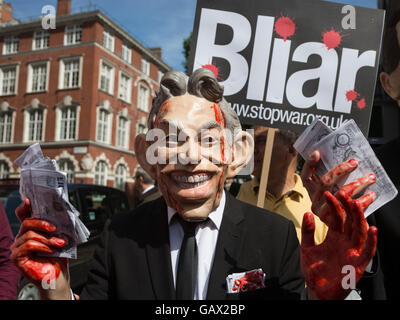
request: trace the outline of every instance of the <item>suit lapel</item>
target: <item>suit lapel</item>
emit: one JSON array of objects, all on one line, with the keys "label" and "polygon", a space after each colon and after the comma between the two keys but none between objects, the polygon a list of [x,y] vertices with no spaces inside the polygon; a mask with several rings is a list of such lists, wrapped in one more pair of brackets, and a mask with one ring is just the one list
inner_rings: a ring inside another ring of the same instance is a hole
[{"label": "suit lapel", "polygon": [[239,254],[242,243],[242,223],[244,219],[243,213],[240,206],[235,205],[236,200],[226,191],[226,202],[215,251],[214,259],[208,284],[207,299],[215,300],[218,299],[225,299],[227,290],[226,287],[226,278],[230,273],[240,271],[236,261]]},{"label": "suit lapel", "polygon": [[148,240],[146,243],[146,251],[150,274],[154,291],[157,299],[164,300],[175,299],[175,293],[171,261],[168,223],[167,212],[167,207],[163,198],[162,197],[154,202],[151,213],[149,209],[149,215],[151,215],[149,228],[148,231]]}]

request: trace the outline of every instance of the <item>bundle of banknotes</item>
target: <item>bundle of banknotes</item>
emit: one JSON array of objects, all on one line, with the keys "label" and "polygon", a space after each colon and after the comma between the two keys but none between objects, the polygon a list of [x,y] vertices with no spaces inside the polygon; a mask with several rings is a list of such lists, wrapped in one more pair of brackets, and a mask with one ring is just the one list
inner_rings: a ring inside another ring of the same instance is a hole
[{"label": "bundle of banknotes", "polygon": [[21,168],[20,189],[19,189],[22,199],[29,198],[31,205],[32,213],[31,217],[48,221],[56,226],[56,230],[52,236],[63,238],[66,242],[65,246],[55,253],[46,255],[47,256],[77,259],[77,245],[81,243],[86,242],[90,234],[88,230],[79,218],[80,213],[69,201],[68,194],[66,174],[58,170],[56,161],[44,156],[40,147],[39,142],[28,147],[23,154],[15,160],[15,164]]},{"label": "bundle of banknotes", "polygon": [[321,155],[321,161],[314,172],[320,177],[341,163],[352,158],[356,159],[359,164],[358,168],[354,171],[346,178],[339,182],[336,188],[338,188],[361,177],[371,173],[375,174],[376,178],[376,183],[367,188],[365,192],[373,191],[376,195],[376,200],[365,210],[364,215],[366,217],[388,202],[395,198],[398,192],[376,156],[368,141],[361,132],[354,120],[347,121],[334,132],[321,121],[316,119],[301,135],[293,145],[305,160],[314,150],[318,150]]}]

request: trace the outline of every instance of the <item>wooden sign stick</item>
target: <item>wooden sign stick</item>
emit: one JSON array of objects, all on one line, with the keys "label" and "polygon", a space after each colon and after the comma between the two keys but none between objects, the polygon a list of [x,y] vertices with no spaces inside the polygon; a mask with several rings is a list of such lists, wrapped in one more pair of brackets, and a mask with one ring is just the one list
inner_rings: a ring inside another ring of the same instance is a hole
[{"label": "wooden sign stick", "polygon": [[264,155],[262,168],[261,175],[259,190],[257,203],[257,207],[264,208],[264,204],[266,191],[267,187],[269,173],[273,146],[276,129],[274,128],[269,128],[267,132],[267,137]]}]

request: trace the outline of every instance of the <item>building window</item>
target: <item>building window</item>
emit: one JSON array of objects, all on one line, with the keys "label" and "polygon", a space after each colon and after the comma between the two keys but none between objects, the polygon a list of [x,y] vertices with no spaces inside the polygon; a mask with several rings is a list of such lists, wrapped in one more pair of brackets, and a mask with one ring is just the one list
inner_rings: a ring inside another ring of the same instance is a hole
[{"label": "building window", "polygon": [[19,40],[17,36],[8,36],[4,38],[4,41],[3,54],[11,54],[16,53],[18,52]]},{"label": "building window", "polygon": [[162,78],[164,75],[164,73],[160,71],[158,71],[158,82],[160,83]]},{"label": "building window", "polygon": [[107,49],[113,52],[114,52],[114,39],[113,35],[111,35],[108,31],[104,30],[103,35],[103,46]]},{"label": "building window", "polygon": [[74,183],[75,174],[75,170],[74,165],[71,160],[67,159],[60,159],[58,162],[59,169],[66,174],[67,182],[68,183]]},{"label": "building window", "polygon": [[114,68],[105,62],[101,61],[100,79],[100,83],[99,88],[103,91],[104,91],[112,95],[113,93],[113,88],[114,72]]},{"label": "building window", "polygon": [[142,72],[148,76],[150,75],[150,64],[147,60],[143,59],[141,61],[141,68]]},{"label": "building window", "polygon": [[15,66],[13,67],[7,67],[1,68],[1,72],[0,77],[1,75],[1,95],[11,95],[16,93],[16,89],[17,71],[17,67]]},{"label": "building window", "polygon": [[97,141],[105,143],[110,143],[110,125],[111,115],[107,110],[100,108],[98,109],[97,126],[97,138],[96,136]]},{"label": "building window", "polygon": [[139,85],[138,105],[138,108],[143,111],[148,112],[149,98],[149,90],[146,86],[142,85]]},{"label": "building window", "polygon": [[42,110],[32,110],[29,112],[28,125],[28,141],[31,142],[36,141],[40,141],[42,140],[43,130],[44,111]]},{"label": "building window", "polygon": [[139,123],[138,126],[138,130],[137,134],[144,134],[146,131],[146,125],[142,123]]},{"label": "building window", "polygon": [[117,120],[117,131],[116,144],[118,147],[127,148],[128,144],[128,128],[129,120],[126,118],[122,116],[119,116]]},{"label": "building window", "polygon": [[10,168],[8,164],[5,161],[1,160],[0,163],[0,179],[7,179],[9,178]]},{"label": "building window", "polygon": [[48,30],[41,30],[43,31],[38,31],[34,32],[33,46],[32,49],[34,50],[38,50],[48,48],[49,44],[49,34]]},{"label": "building window", "polygon": [[101,161],[98,161],[95,167],[94,184],[101,185],[107,185],[107,174],[108,168],[107,163],[103,160],[99,160]]},{"label": "building window", "polygon": [[6,112],[1,112],[0,115],[0,143],[9,143],[11,142],[12,130],[12,125],[13,117],[12,112],[8,111]]},{"label": "building window", "polygon": [[131,50],[128,46],[124,45],[122,45],[122,59],[129,63],[131,63]]},{"label": "building window", "polygon": [[77,112],[76,107],[66,107],[61,110],[60,125],[60,135],[59,139],[62,140],[72,140],[76,139],[76,132]]},{"label": "building window", "polygon": [[48,69],[48,62],[32,64],[30,64],[29,69],[28,74],[29,72],[28,81],[28,92],[39,92],[46,91],[47,87]]},{"label": "building window", "polygon": [[115,176],[115,187],[118,189],[125,191],[126,176],[127,170],[125,165],[121,164],[120,164],[116,167]]},{"label": "building window", "polygon": [[75,58],[73,59],[62,60],[61,63],[61,74],[60,89],[76,88],[80,87],[81,63],[81,58]]},{"label": "building window", "polygon": [[66,45],[77,44],[75,43],[80,43],[82,39],[82,27],[79,25],[70,25],[72,26],[67,26],[65,30],[64,44]]},{"label": "building window", "polygon": [[146,124],[146,119],[147,118],[143,117],[137,121],[136,124],[136,134],[145,134],[146,132],[147,127]]},{"label": "building window", "polygon": [[119,91],[119,98],[129,103],[130,103],[131,99],[131,77],[130,77],[125,74],[121,72],[120,74]]}]

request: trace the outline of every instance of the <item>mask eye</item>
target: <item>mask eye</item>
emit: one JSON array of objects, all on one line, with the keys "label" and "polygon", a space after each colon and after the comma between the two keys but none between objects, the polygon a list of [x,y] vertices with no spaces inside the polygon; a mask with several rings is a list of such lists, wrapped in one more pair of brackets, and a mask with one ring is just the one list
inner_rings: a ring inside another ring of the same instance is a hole
[{"label": "mask eye", "polygon": [[201,138],[201,145],[205,147],[209,147],[214,145],[217,141],[214,137],[210,136],[206,136]]}]

